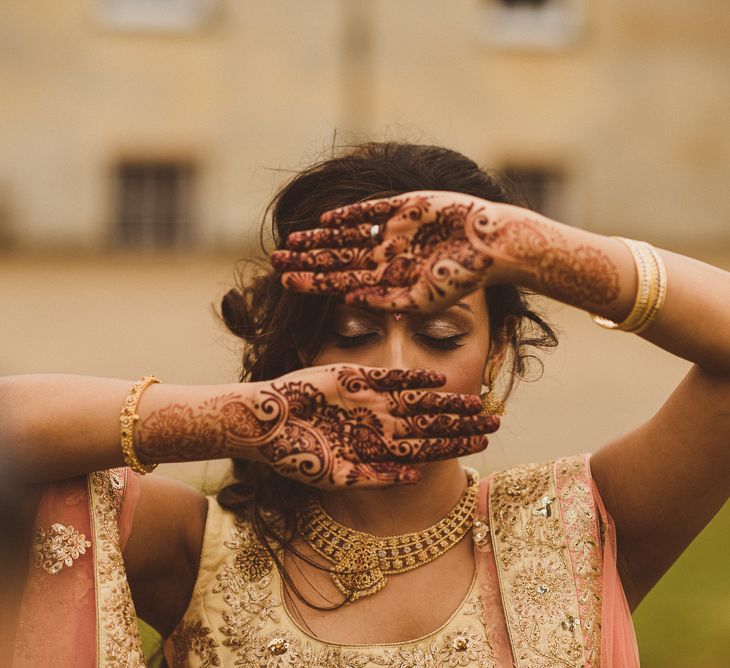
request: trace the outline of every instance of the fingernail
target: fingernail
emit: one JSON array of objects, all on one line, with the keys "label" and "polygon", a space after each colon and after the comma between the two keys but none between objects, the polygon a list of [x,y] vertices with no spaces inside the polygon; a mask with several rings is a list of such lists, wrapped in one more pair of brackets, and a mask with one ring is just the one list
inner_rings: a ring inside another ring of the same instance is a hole
[{"label": "fingernail", "polygon": [[271,255],[271,261],[273,265],[277,267],[281,265],[288,256],[288,251],[274,251]]}]

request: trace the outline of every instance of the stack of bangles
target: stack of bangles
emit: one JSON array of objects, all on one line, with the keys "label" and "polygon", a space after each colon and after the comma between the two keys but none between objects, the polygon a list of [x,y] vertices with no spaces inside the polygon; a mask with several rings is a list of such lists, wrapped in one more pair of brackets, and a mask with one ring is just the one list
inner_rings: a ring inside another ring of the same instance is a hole
[{"label": "stack of bangles", "polygon": [[630,239],[619,236],[611,236],[622,241],[629,249],[633,255],[637,272],[638,286],[635,302],[631,311],[622,322],[617,323],[594,313],[590,313],[591,319],[603,328],[614,329],[635,333],[640,333],[646,330],[655,319],[665,300],[667,287],[666,271],[663,260],[655,248],[647,242]]},{"label": "stack of bangles", "polygon": [[122,406],[120,415],[121,448],[124,458],[125,464],[134,471],[143,475],[152,471],[156,468],[158,464],[144,464],[138,459],[134,447],[134,422],[140,418],[137,412],[137,404],[144,390],[151,384],[161,382],[155,376],[144,376],[133,384]]}]

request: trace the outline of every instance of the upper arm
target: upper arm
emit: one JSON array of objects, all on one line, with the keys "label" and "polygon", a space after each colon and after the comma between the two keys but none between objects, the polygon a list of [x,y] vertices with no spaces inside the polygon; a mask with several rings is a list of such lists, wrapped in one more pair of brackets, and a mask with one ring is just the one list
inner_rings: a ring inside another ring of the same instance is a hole
[{"label": "upper arm", "polygon": [[603,447],[591,457],[592,474],[608,512],[612,515],[616,525],[618,566],[629,604],[632,611],[688,545],[720,509],[730,493],[730,377],[712,374],[695,364],[658,412],[647,422]]},{"label": "upper arm", "polygon": [[140,494],[134,516],[131,532],[123,553],[126,571],[137,613],[166,637],[174,628],[186,609],[190,599],[197,574],[207,512],[207,499],[202,493],[186,484],[157,475],[140,477]]}]

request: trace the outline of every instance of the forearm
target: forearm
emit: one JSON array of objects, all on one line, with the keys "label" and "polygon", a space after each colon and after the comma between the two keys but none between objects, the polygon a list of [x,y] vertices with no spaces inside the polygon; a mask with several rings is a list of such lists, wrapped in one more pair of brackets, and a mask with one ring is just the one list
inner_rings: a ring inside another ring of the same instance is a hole
[{"label": "forearm", "polygon": [[[638,284],[634,261],[630,251],[620,240],[570,226],[534,214],[530,217],[518,216],[513,220],[506,219],[493,240],[499,250],[500,280],[508,280],[560,301],[618,322],[624,319],[633,307]],[[667,290],[665,302],[651,326],[638,335],[662,348],[719,375],[730,375],[730,273],[707,263],[663,249],[656,248],[665,263],[667,278]]]},{"label": "forearm", "polygon": [[[38,483],[64,479],[93,471],[125,465],[120,446],[120,409],[134,381],[63,374],[36,374],[0,378],[0,457],[5,465],[25,482]],[[223,439],[225,418],[220,415],[221,430],[217,434],[201,428],[200,421],[195,422],[196,408],[215,402],[220,409],[222,396],[236,397],[239,402],[252,400],[257,384],[189,386],[162,383],[150,385],[143,394],[136,409],[141,419],[135,423],[135,448],[142,463],[192,461],[230,456],[234,447],[241,449],[242,440]],[[164,419],[171,414],[177,416],[176,420]],[[187,440],[179,440],[184,433]]]}]

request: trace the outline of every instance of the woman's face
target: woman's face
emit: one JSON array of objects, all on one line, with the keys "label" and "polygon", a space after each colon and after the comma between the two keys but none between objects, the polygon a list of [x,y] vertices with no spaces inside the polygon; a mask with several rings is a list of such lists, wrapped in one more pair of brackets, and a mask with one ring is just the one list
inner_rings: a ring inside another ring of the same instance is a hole
[{"label": "woman's face", "polygon": [[477,394],[480,392],[484,370],[489,350],[489,317],[483,290],[478,290],[466,296],[453,307],[431,314],[405,313],[399,318],[392,313],[367,310],[342,304],[336,305],[330,335],[311,364],[351,363],[376,367],[399,368],[421,368],[439,371],[446,375],[446,385],[438,390]]}]

